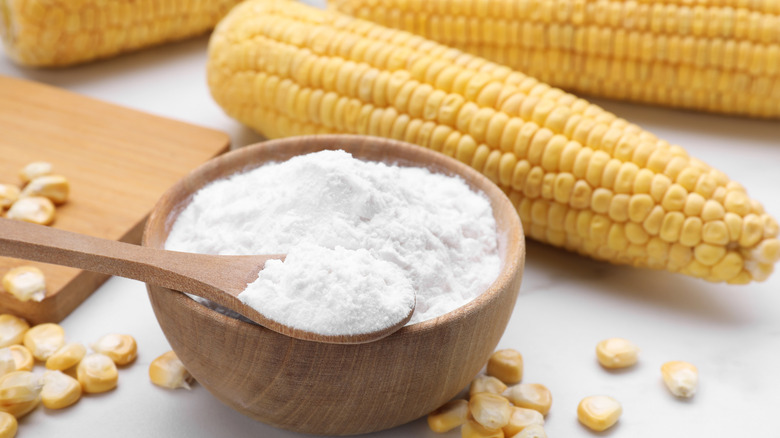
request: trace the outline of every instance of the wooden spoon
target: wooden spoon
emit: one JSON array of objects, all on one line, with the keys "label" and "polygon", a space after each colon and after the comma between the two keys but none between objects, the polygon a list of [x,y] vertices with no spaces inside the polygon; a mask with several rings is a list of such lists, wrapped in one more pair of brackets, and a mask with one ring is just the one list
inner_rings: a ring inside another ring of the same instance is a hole
[{"label": "wooden spoon", "polygon": [[380,339],[398,330],[409,321],[414,310],[414,305],[405,317],[392,325],[370,332],[355,334],[325,335],[294,328],[270,319],[236,298],[256,278],[268,259],[284,259],[285,255],[225,256],[169,251],[114,241],[20,221],[0,218],[0,256],[5,256],[66,266],[138,280],[154,285],[185,292],[205,298],[223,307],[236,312],[269,329],[297,339],[329,343],[348,344],[365,343]]}]

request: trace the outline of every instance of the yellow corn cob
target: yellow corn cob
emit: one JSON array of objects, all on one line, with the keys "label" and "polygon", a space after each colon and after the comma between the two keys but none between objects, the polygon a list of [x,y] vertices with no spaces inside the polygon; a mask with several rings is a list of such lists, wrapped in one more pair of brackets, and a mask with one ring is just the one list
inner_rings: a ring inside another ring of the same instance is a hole
[{"label": "yellow corn cob", "polygon": [[217,27],[209,43],[208,80],[213,97],[228,114],[269,137],[327,133],[367,134],[404,140],[447,154],[473,166],[502,187],[516,206],[528,237],[614,263],[666,269],[714,281],[741,283],[766,279],[780,255],[777,222],[734,181],[682,150],[590,103],[505,67],[407,33],[330,11],[324,11],[286,0],[249,0],[236,7]]},{"label": "yellow corn cob", "polygon": [[64,66],[114,56],[121,53],[171,41],[179,40],[201,34],[213,28],[229,9],[241,0],[0,0],[0,33],[8,56],[20,64],[32,66]]},{"label": "yellow corn cob", "polygon": [[511,67],[558,87],[577,93],[713,112],[775,118],[780,117],[780,1],[704,0],[699,1],[675,0],[568,0],[546,1],[494,0],[384,0],[380,2],[367,0],[329,0],[329,5],[344,13],[414,33]]}]

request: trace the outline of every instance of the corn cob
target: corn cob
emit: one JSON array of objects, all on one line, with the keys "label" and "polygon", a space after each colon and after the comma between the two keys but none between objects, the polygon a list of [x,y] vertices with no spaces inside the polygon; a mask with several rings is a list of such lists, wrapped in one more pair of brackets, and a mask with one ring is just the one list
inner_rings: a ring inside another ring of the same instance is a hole
[{"label": "corn cob", "polygon": [[780,117],[780,1],[704,0],[697,1],[675,0],[654,1],[584,0],[531,1],[527,0],[384,0],[380,2],[367,0],[330,0],[328,5],[342,12],[413,33],[511,67],[555,86],[577,93],[682,108],[729,114],[776,118]]},{"label": "corn cob", "polygon": [[197,1],[155,0],[0,0],[0,32],[7,55],[19,64],[44,67],[65,66],[113,56],[117,54],[198,35],[212,29],[231,7],[241,0],[201,0]]},{"label": "corn cob", "polygon": [[505,67],[402,31],[390,29],[332,11],[325,11],[285,0],[250,0],[234,8],[217,27],[209,42],[208,81],[214,99],[231,116],[270,138],[310,134],[343,133],[374,135],[408,141],[454,157],[474,167],[503,188],[516,207],[528,237],[614,263],[670,270],[714,281],[741,283],[766,279],[780,255],[777,222],[736,182],[675,146],[586,101]]}]

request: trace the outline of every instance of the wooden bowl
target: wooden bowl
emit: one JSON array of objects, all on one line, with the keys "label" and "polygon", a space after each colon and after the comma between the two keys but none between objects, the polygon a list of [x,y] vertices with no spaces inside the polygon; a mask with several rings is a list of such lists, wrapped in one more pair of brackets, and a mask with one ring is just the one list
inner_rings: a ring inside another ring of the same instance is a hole
[{"label": "wooden bowl", "polygon": [[364,136],[330,135],[290,138],[265,142],[233,151],[204,164],[170,189],[157,204],[146,225],[143,245],[162,248],[175,218],[199,188],[216,179],[272,161],[283,161],[293,156],[328,149],[343,149],[362,159],[426,167],[433,171],[463,177],[472,188],[486,193],[491,202],[497,224],[502,265],[498,277],[487,290],[473,301],[445,315],[403,328],[390,336],[372,343],[353,345],[327,344],[293,339],[256,325],[223,315],[198,303],[183,293],[159,287],[146,286],[157,319],[172,348],[196,380],[222,402],[248,416],[273,426],[304,433],[339,435],[366,433],[392,428],[425,415],[453,397],[468,384],[484,365],[500,339],[511,315],[521,282],[525,251],[523,232],[516,210],[501,190],[477,171],[445,155],[403,142]]}]

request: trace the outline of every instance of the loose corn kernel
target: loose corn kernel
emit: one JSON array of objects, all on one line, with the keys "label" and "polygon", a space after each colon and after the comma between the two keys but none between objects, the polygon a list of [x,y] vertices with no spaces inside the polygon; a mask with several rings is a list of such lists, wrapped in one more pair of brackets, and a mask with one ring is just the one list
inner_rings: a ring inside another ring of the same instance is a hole
[{"label": "loose corn kernel", "polygon": [[634,365],[638,360],[639,348],[631,342],[622,338],[609,338],[598,343],[596,349],[596,353],[598,361],[603,367],[611,369],[624,368]]},{"label": "loose corn kernel", "polygon": [[16,366],[16,362],[12,353],[10,349],[6,347],[7,348],[0,348],[0,376],[4,375],[17,370]]},{"label": "loose corn kernel", "polygon": [[0,212],[8,208],[19,198],[20,192],[19,188],[13,185],[7,184],[0,184]]},{"label": "loose corn kernel", "polygon": [[11,353],[15,361],[16,369],[18,371],[32,371],[34,364],[34,358],[32,354],[29,349],[22,345],[11,345],[8,347],[6,347]]},{"label": "loose corn kernel", "polygon": [[540,412],[535,410],[512,406],[511,410],[512,412],[509,418],[509,422],[502,428],[505,436],[511,437],[516,435],[529,426],[536,424],[544,426],[544,417]]},{"label": "loose corn kernel", "polygon": [[17,431],[18,427],[18,423],[15,417],[11,414],[6,412],[0,411],[0,438],[12,438],[16,436]]},{"label": "loose corn kernel", "polygon": [[698,384],[698,371],[696,367],[688,362],[680,361],[671,361],[663,364],[661,370],[663,379],[667,387],[674,396],[687,398],[691,397],[696,393]]},{"label": "loose corn kernel", "polygon": [[55,208],[53,202],[46,197],[33,196],[19,199],[11,205],[10,209],[6,212],[6,217],[10,219],[21,220],[42,225],[49,225],[54,221],[55,215]]},{"label": "loose corn kernel", "polygon": [[190,389],[189,382],[192,378],[189,373],[173,351],[168,351],[152,361],[149,368],[149,374],[151,382],[159,386],[172,389],[181,388]]},{"label": "loose corn kernel", "polygon": [[106,355],[112,359],[118,365],[125,365],[135,360],[137,353],[137,345],[135,340],[132,336],[123,334],[109,334],[103,336],[95,343],[90,346],[95,351]]},{"label": "loose corn kernel", "polygon": [[0,410],[12,414],[14,417],[19,418],[33,410],[39,404],[42,385],[41,378],[28,371],[15,371],[0,377]]},{"label": "loose corn kernel", "polygon": [[50,370],[56,370],[63,371],[77,365],[85,356],[87,351],[85,346],[80,343],[71,342],[64,345],[49,356],[45,363],[45,367]]},{"label": "loose corn kernel", "polygon": [[43,385],[41,393],[42,404],[47,408],[52,409],[61,409],[69,406],[77,402],[80,398],[82,394],[82,389],[80,383],[72,377],[57,370],[49,370],[44,373],[43,378]]},{"label": "loose corn kernel", "polygon": [[469,389],[469,396],[472,397],[479,393],[485,392],[498,394],[502,394],[507,389],[507,385],[496,377],[484,375],[478,375],[472,382]]},{"label": "loose corn kernel", "polygon": [[513,349],[499,350],[492,354],[488,361],[486,371],[489,376],[493,376],[508,384],[514,384],[522,381],[523,369],[523,357],[519,352]]},{"label": "loose corn kernel", "polygon": [[53,323],[44,323],[32,327],[25,333],[24,340],[24,345],[32,354],[34,358],[40,361],[45,361],[55,352],[65,344],[65,333],[63,328],[57,324]]},{"label": "loose corn kernel", "polygon": [[39,268],[31,266],[19,266],[8,271],[2,278],[2,285],[5,291],[9,292],[21,301],[25,302],[31,300],[39,302],[45,298],[46,292],[46,282],[44,274]]},{"label": "loose corn kernel", "polygon": [[77,368],[77,378],[81,385],[84,392],[89,393],[102,393],[113,389],[117,386],[118,378],[118,372],[114,361],[109,357],[101,353],[91,353],[84,357],[79,364]]},{"label": "loose corn kernel", "polygon": [[546,416],[550,409],[552,402],[552,398],[551,393],[548,388],[540,384],[523,384],[521,383],[508,388],[503,394],[508,400],[516,406],[535,410]]},{"label": "loose corn kernel", "polygon": [[23,319],[10,314],[0,314],[0,348],[22,343],[26,332],[29,328],[29,324]]},{"label": "loose corn kernel", "polygon": [[591,429],[598,432],[603,431],[613,426],[618,420],[622,412],[622,406],[618,401],[608,396],[599,395],[595,396],[590,396],[585,398],[579,403],[577,413],[579,421],[586,426]]},{"label": "loose corn kernel", "polygon": [[66,202],[68,198],[70,190],[69,181],[63,175],[46,175],[40,176],[33,179],[25,186],[21,192],[20,197],[30,197],[35,196],[46,197],[55,204],[62,204]]},{"label": "loose corn kernel", "polygon": [[510,402],[503,396],[496,394],[483,392],[474,395],[469,402],[469,412],[475,421],[488,429],[500,429],[508,424],[512,413]]},{"label": "loose corn kernel", "polygon": [[506,437],[511,437],[515,436],[520,432],[532,425],[544,425],[544,416],[539,412],[535,410],[512,406],[509,423],[502,428]]},{"label": "loose corn kernel", "polygon": [[444,433],[462,425],[468,420],[468,401],[463,399],[452,400],[430,413],[427,418],[428,425],[432,431],[439,433]]},{"label": "loose corn kernel", "polygon": [[547,438],[546,432],[544,428],[541,424],[532,424],[525,428],[517,434],[511,438]]},{"label": "loose corn kernel", "polygon": [[473,420],[469,420],[461,427],[461,438],[505,438],[502,429],[491,429],[487,428]]},{"label": "loose corn kernel", "polygon": [[28,164],[20,170],[19,174],[22,184],[26,184],[35,178],[51,174],[53,169],[53,167],[51,163],[43,161],[36,161]]}]

